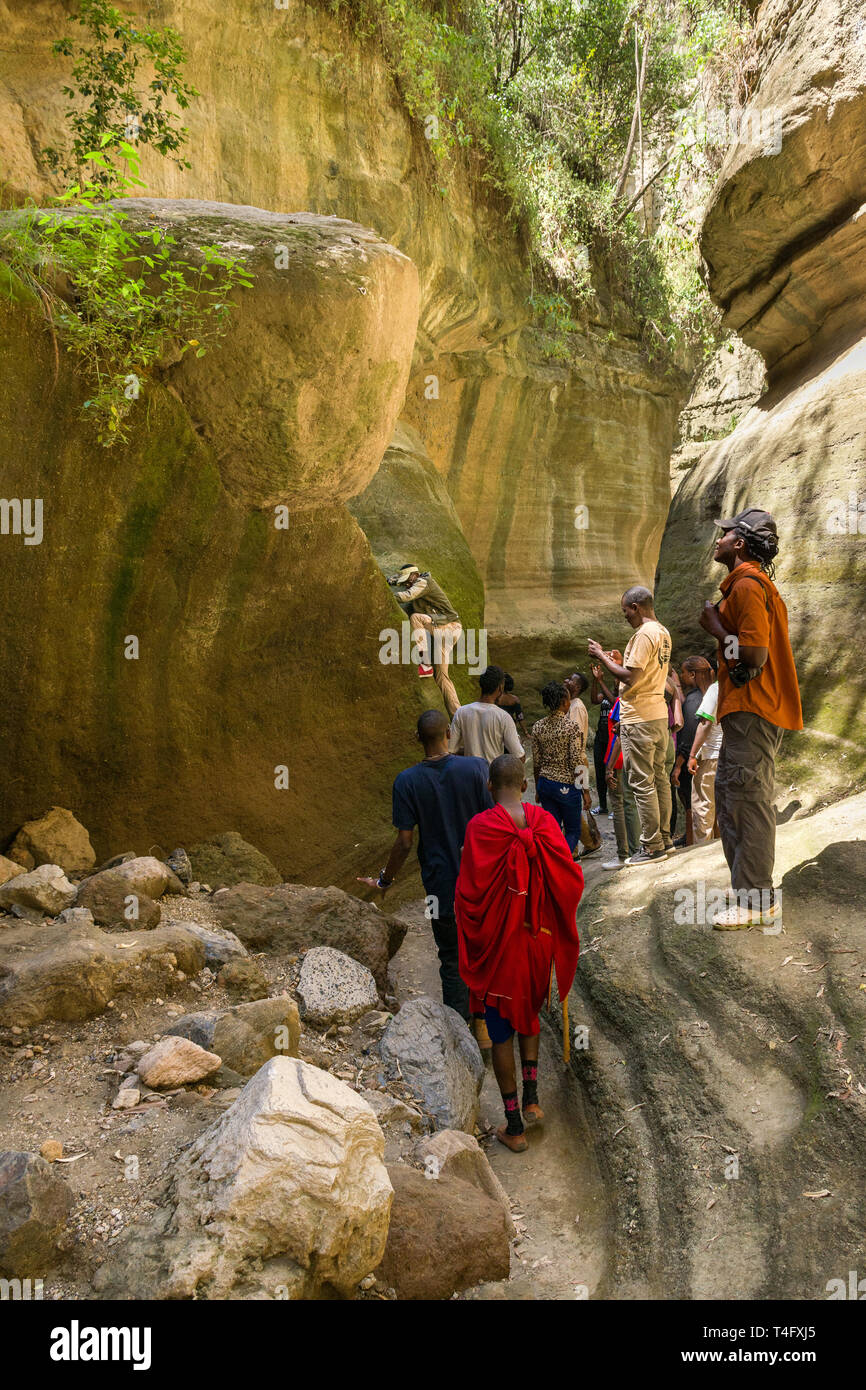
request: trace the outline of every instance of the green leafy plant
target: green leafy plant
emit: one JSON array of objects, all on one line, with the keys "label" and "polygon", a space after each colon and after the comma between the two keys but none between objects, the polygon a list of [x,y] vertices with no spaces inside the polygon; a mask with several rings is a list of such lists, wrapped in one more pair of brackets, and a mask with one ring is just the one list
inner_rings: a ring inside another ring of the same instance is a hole
[{"label": "green leafy plant", "polygon": [[[186,55],[180,35],[173,28],[142,28],[105,0],[79,0],[78,13],[69,19],[84,31],[79,40],[67,34],[51,45],[56,55],[72,58],[71,83],[61,89],[71,103],[65,114],[70,139],[61,147],[47,146],[41,151],[47,165],[71,180],[88,182],[100,189],[116,191],[123,176],[112,159],[93,162],[91,155],[105,133],[115,136],[114,152],[119,151],[121,141],[151,145],[159,155],[170,158],[181,168],[191,167],[181,152],[187,133],[171,103],[184,111],[198,93],[181,75]],[[143,66],[152,74],[146,84],[140,81]]]},{"label": "green leafy plant", "polygon": [[[0,255],[15,275],[38,294],[54,338],[82,361],[95,387],[82,409],[95,426],[100,444],[108,446],[128,437],[130,412],[156,371],[192,350],[199,358],[226,330],[232,291],[253,284],[242,263],[209,245],[201,247],[200,258],[194,262],[177,253],[177,239],[166,227],[137,227],[125,209],[104,197],[104,188],[94,181],[72,186],[48,210],[30,206],[7,215],[0,234]],[[109,133],[102,136],[98,148],[84,152],[88,165],[99,171],[111,167],[115,184],[121,193],[140,185],[137,150]],[[121,158],[130,172],[117,173]]]},{"label": "green leafy plant", "polygon": [[[708,185],[712,155],[697,181],[695,160],[677,154],[679,122],[703,85],[710,100],[724,104],[744,99],[750,72],[748,12],[738,0],[412,0],[318,0],[350,25],[357,39],[378,44],[408,111],[417,120],[431,158],[432,183],[442,190],[458,156],[507,210],[524,239],[538,295],[565,295],[574,315],[593,312],[593,282],[584,262],[587,248],[617,295],[635,314],[645,353],[653,361],[699,360],[718,341],[718,318],[699,273],[696,217],[685,206],[690,177],[698,191]],[[661,214],[650,227],[629,181],[656,188]]]}]

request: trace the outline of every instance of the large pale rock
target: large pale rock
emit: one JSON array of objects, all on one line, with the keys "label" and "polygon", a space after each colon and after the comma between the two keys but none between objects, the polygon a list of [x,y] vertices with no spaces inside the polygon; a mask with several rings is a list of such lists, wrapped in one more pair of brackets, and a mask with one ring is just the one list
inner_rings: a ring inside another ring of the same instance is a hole
[{"label": "large pale rock", "polygon": [[275,885],[281,882],[281,875],[268,858],[252,845],[248,844],[237,832],[228,832],[192,846],[189,851],[190,872],[193,878],[214,888],[233,886],[242,882]]},{"label": "large pale rock", "polygon": [[739,137],[727,154],[705,217],[701,240],[711,291],[725,311],[725,322],[764,356],[772,379],[837,346],[866,322],[866,224],[866,61],[861,8],[841,0],[812,0],[806,4],[792,4],[790,0],[766,0],[757,25],[759,70],[757,88],[739,125]]},{"label": "large pale rock", "polygon": [[0,1026],[30,1025],[49,1019],[76,1021],[99,1015],[116,996],[152,996],[172,992],[178,971],[192,976],[204,967],[205,949],[197,935],[181,924],[162,926],[148,933],[111,935],[97,927],[60,923],[7,928],[0,935]]},{"label": "large pale rock", "polygon": [[0,907],[9,908],[14,904],[40,914],[55,915],[75,902],[78,890],[66,877],[62,868],[55,864],[44,864],[30,872],[10,879],[0,887]]},{"label": "large pale rock", "polygon": [[462,1018],[453,1010],[430,998],[421,997],[404,1004],[388,1026],[380,1042],[380,1053],[385,1062],[398,1062],[403,1079],[440,1129],[457,1129],[472,1134],[478,1113],[479,1096],[484,1074],[484,1065],[479,1048]]},{"label": "large pale rock", "polygon": [[458,1130],[441,1130],[420,1140],[416,1147],[416,1156],[425,1168],[425,1176],[441,1177],[453,1176],[473,1185],[501,1206],[506,1216],[509,1237],[516,1233],[512,1216],[509,1198],[475,1137]]},{"label": "large pale rock", "polygon": [[260,1069],[225,1115],[199,1137],[177,1165],[169,1204],[148,1228],[134,1230],[97,1277],[97,1292],[108,1297],[303,1299],[351,1295],[361,1280],[380,1263],[386,1242],[392,1190],[383,1159],[383,1136],[372,1110],[352,1089],[323,1071],[291,1058],[274,1058]]},{"label": "large pale rock", "polygon": [[405,934],[405,924],[337,888],[312,888],[291,882],[274,887],[246,884],[216,893],[212,901],[222,925],[235,933],[245,945],[258,949],[298,951],[321,945],[334,946],[365,965],[372,973],[380,990],[386,990],[388,960],[396,952]]},{"label": "large pale rock", "polygon": [[135,1069],[145,1085],[154,1089],[171,1087],[198,1082],[220,1068],[223,1058],[206,1050],[184,1037],[167,1037],[162,1039],[138,1060]]},{"label": "large pale rock", "polygon": [[74,1202],[73,1196],[67,1184],[44,1158],[33,1153],[9,1151],[0,1154],[0,1277],[40,1277],[56,1263],[58,1240]]},{"label": "large pale rock", "polygon": [[242,1076],[250,1076],[272,1057],[281,1055],[298,1056],[300,1025],[297,1004],[286,995],[275,998],[257,1000],[220,1011],[201,1012],[181,1017],[173,1025],[168,1034],[190,1039],[201,1047],[218,1054],[228,1068]]},{"label": "large pale rock", "polygon": [[305,955],[297,988],[301,1016],[305,1021],[318,1025],[350,1023],[377,1007],[378,999],[376,983],[371,971],[342,952],[329,947],[321,946],[312,948]]},{"label": "large pale rock", "polygon": [[68,809],[55,806],[39,818],[27,822],[20,828],[8,853],[14,861],[21,853],[24,857],[21,861],[30,867],[48,864],[59,864],[66,873],[85,872],[93,868],[96,860],[87,830]]},{"label": "large pale rock", "polygon": [[387,1169],[395,1193],[387,1243],[377,1280],[394,1288],[398,1298],[412,1300],[441,1300],[479,1283],[508,1278],[510,1263],[509,1227],[501,1205],[473,1184],[448,1174],[432,1180],[417,1169],[396,1163]]}]

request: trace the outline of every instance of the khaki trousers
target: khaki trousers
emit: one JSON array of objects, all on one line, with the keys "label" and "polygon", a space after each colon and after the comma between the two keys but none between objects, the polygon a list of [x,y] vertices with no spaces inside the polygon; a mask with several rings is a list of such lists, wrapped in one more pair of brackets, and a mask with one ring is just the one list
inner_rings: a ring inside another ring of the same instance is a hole
[{"label": "khaki trousers", "polygon": [[784,731],[750,711],[736,711],[722,717],[723,740],[715,782],[716,812],[725,856],[731,872],[732,887],[737,891],[772,890],[776,825],[774,802],[775,790],[775,760]]},{"label": "khaki trousers", "polygon": [[458,621],[445,624],[435,625],[428,614],[412,613],[410,617],[410,624],[413,631],[423,631],[427,634],[426,647],[426,664],[433,664],[435,680],[442,694],[448,715],[451,719],[460,705],[456,690],[448,674],[453,648],[462,633],[462,624]]},{"label": "khaki trousers", "polygon": [[670,843],[671,789],[666,766],[666,759],[670,742],[667,717],[658,720],[640,721],[621,725],[620,731],[623,754],[629,784],[634,794],[641,826],[641,846],[651,852],[660,850]]},{"label": "khaki trousers", "polygon": [[694,845],[709,843],[713,838],[713,830],[715,818],[715,781],[718,761],[717,757],[699,757],[697,761],[697,770],[692,780],[691,808]]}]

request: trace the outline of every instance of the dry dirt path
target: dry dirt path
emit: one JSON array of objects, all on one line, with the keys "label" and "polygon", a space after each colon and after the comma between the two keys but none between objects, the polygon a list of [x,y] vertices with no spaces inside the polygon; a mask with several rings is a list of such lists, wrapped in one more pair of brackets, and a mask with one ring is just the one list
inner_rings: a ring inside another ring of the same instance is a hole
[{"label": "dry dirt path", "polygon": [[[496,1141],[492,1130],[502,1122],[501,1101],[491,1066],[487,1065],[480,1109],[481,1142],[496,1173],[517,1208],[515,1218],[524,1229],[523,1238],[515,1245],[510,1280],[481,1286],[466,1297],[485,1299],[578,1299],[597,1296],[605,1278],[608,1212],[603,1183],[597,1164],[590,1125],[574,1073],[562,1063],[561,1037],[542,1020],[539,1066],[539,1096],[545,1112],[544,1124],[528,1133],[529,1151],[514,1156]],[[396,914],[409,924],[405,941],[391,964],[392,979],[401,1002],[422,994],[441,999],[437,954],[428,922],[424,918],[423,901],[405,906]],[[587,887],[578,917],[581,939],[589,940],[592,884],[604,875],[600,865],[614,845],[611,823],[604,815],[598,821],[606,842],[601,852],[590,857],[584,866]]]}]

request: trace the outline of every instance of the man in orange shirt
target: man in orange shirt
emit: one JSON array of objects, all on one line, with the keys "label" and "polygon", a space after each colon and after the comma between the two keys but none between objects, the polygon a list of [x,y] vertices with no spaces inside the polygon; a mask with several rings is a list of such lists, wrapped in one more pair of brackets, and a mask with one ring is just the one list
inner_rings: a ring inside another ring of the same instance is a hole
[{"label": "man in orange shirt", "polygon": [[716,915],[712,925],[721,930],[781,927],[781,906],[772,886],[775,851],[775,758],[785,730],[802,730],[803,722],[797,676],[788,633],[787,609],[772,581],[773,561],[779,550],[776,523],[768,513],[751,507],[732,519],[717,522],[723,533],[715,547],[714,558],[729,570],[721,584],[722,598],[718,604],[705,603],[700,625],[719,641],[719,695],[717,716],[724,734],[716,778],[717,820],[737,902]]}]

